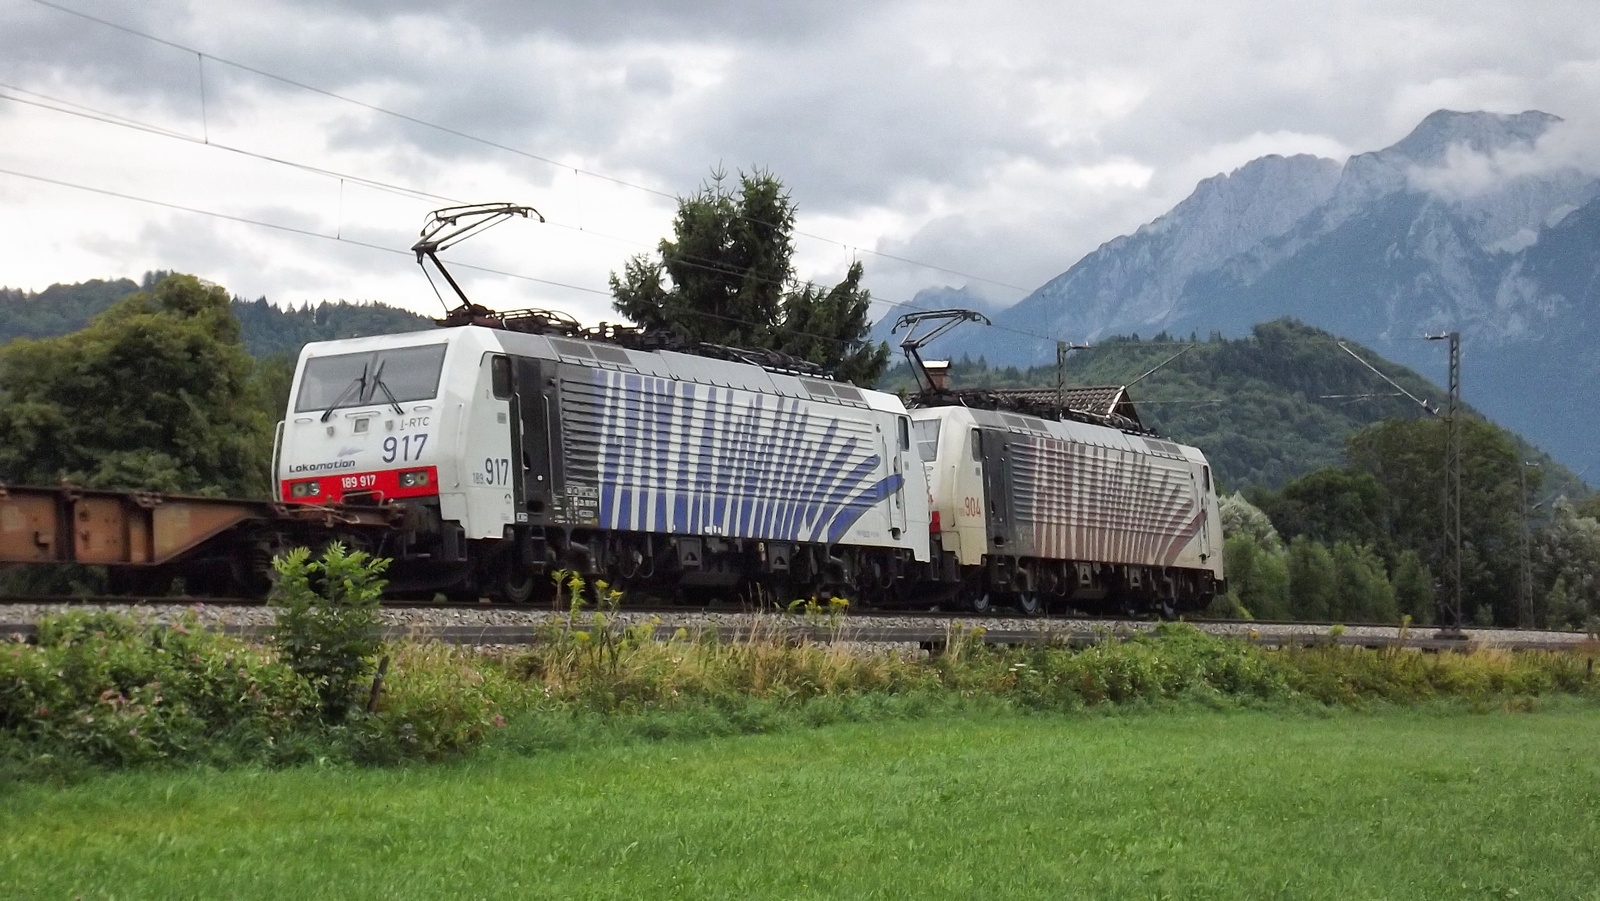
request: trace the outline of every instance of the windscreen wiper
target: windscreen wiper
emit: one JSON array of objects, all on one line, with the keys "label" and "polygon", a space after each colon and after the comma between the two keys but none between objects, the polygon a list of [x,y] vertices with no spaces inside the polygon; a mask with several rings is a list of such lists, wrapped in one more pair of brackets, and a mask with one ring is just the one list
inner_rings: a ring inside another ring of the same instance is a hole
[{"label": "windscreen wiper", "polygon": [[404,415],[405,412],[398,402],[395,396],[386,384],[382,380],[381,374],[385,361],[381,361],[378,365],[377,369],[374,373],[373,378],[374,385],[381,390],[398,415]]},{"label": "windscreen wiper", "polygon": [[366,368],[364,367],[363,372],[346,387],[334,400],[321,416],[321,422],[327,422],[333,413],[350,394],[352,389],[357,389],[357,401],[366,391]]}]

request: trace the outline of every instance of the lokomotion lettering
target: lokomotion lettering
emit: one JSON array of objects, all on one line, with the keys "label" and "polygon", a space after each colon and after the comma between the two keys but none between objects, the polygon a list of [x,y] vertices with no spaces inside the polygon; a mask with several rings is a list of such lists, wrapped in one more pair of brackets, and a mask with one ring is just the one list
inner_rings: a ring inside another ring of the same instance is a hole
[{"label": "lokomotion lettering", "polygon": [[291,464],[287,470],[292,473],[319,472],[327,472],[343,470],[353,468],[357,465],[355,460],[346,459],[336,461],[311,463],[307,464]]}]

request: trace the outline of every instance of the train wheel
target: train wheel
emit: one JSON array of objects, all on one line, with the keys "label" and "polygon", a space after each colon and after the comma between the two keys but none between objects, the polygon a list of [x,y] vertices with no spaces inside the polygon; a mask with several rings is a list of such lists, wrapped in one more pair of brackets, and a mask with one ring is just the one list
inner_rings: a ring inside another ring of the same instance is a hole
[{"label": "train wheel", "polygon": [[1031,616],[1038,614],[1041,608],[1041,602],[1039,593],[1028,591],[1016,592],[1015,599],[1015,604],[1020,613]]},{"label": "train wheel", "polygon": [[527,568],[516,566],[512,561],[508,560],[497,582],[497,595],[506,602],[516,604],[526,604],[532,599],[540,581],[536,575]]},{"label": "train wheel", "polygon": [[990,613],[993,608],[992,597],[990,592],[985,590],[976,592],[972,595],[969,605],[972,612],[982,614]]}]

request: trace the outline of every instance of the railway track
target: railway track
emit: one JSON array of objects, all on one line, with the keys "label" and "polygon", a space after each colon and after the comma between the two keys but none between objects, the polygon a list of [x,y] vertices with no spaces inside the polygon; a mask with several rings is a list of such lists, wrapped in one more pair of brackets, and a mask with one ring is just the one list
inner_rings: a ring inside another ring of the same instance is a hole
[{"label": "railway track", "polygon": [[[743,641],[757,635],[796,642],[837,643],[882,646],[913,646],[935,652],[950,643],[952,629],[912,625],[875,627],[786,624],[776,627],[722,625],[699,631],[714,633],[723,641]],[[388,626],[381,629],[385,640],[433,640],[456,644],[487,647],[522,646],[536,643],[549,633],[539,626],[495,625],[448,626]],[[1259,634],[1239,638],[1268,648],[1336,646],[1376,649],[1398,646],[1432,652],[1469,652],[1483,646],[1478,643],[1430,637],[1334,636],[1305,633]],[[986,644],[1006,646],[1044,645],[1080,647],[1129,638],[1134,632],[1113,633],[1102,629],[998,629],[986,629],[974,636]],[[1506,644],[1496,643],[1496,647],[1530,650],[1572,650],[1585,647],[1583,643],[1525,639]],[[222,633],[261,640],[271,634],[272,627],[261,625],[223,625],[215,628]],[[35,636],[37,627],[30,623],[0,623],[0,635],[14,641],[27,641]],[[675,635],[680,627],[669,625],[655,626],[656,638],[664,641]]]},{"label": "railway track", "polygon": [[[207,607],[270,609],[264,600],[257,598],[187,596],[98,595],[0,596],[0,610],[10,606],[85,606],[126,607],[153,606],[178,608]],[[920,617],[937,617],[954,622],[963,621],[1089,622],[1103,623],[1110,627],[1150,625],[1159,620],[1097,615],[1078,612],[1026,614],[1005,608],[983,613],[962,610],[868,609],[851,609],[841,616],[851,620]],[[516,605],[478,601],[387,599],[382,602],[385,609],[410,610],[463,610],[566,615],[567,606]],[[1393,623],[1346,621],[1258,620],[1217,619],[1185,615],[1181,620],[1197,626],[1278,627],[1312,630],[1347,629],[1398,629]],[[699,605],[629,605],[618,608],[616,613],[634,615],[730,614],[747,615],[784,613],[776,607],[763,610],[752,604],[729,602]],[[1575,633],[1517,627],[1492,627],[1460,632],[1463,640],[1479,634],[1579,635]],[[1410,626],[1414,634],[1437,631],[1439,626]],[[583,608],[587,613],[596,609],[591,605]]]},{"label": "railway track", "polygon": [[[730,641],[745,640],[755,634],[787,640],[940,648],[956,629],[968,630],[990,644],[1013,645],[1049,644],[1079,646],[1124,638],[1155,627],[1154,621],[1074,617],[875,610],[830,616],[760,613],[732,604],[707,607],[625,607],[608,615],[613,628],[654,620],[658,638],[670,637],[680,628]],[[1331,645],[1377,648],[1400,646],[1431,651],[1466,651],[1482,647],[1554,650],[1600,648],[1583,634],[1526,630],[1475,630],[1453,636],[1427,628],[1404,630],[1388,625],[1190,620],[1203,631],[1272,647]],[[385,638],[419,638],[473,645],[513,646],[533,643],[553,625],[568,620],[567,611],[481,604],[416,602],[389,602],[381,613]],[[249,638],[262,638],[271,633],[272,613],[262,602],[232,598],[143,598],[121,597],[30,598],[0,597],[0,636],[31,640],[38,616],[71,608],[125,609],[159,621],[192,611],[206,628]],[[593,628],[587,611],[574,621],[576,627]]]}]

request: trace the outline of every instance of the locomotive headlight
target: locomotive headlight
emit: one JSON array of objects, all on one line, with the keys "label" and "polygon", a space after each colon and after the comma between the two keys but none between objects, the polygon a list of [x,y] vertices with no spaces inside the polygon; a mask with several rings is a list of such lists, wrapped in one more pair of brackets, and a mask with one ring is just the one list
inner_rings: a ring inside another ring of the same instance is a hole
[{"label": "locomotive headlight", "polygon": [[291,497],[297,498],[301,498],[305,497],[311,493],[311,489],[316,485],[312,482],[298,482],[291,485],[290,490]]},{"label": "locomotive headlight", "polygon": [[423,487],[429,485],[429,474],[427,470],[414,470],[400,473],[398,478],[400,487],[404,488]]}]

